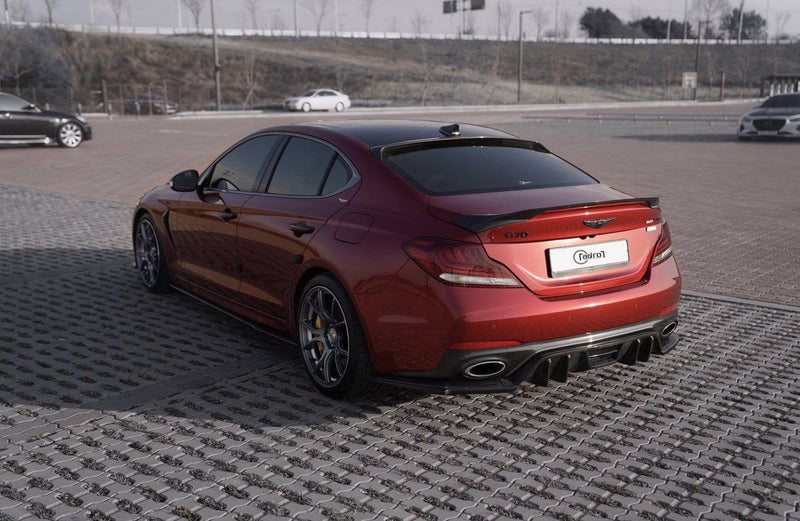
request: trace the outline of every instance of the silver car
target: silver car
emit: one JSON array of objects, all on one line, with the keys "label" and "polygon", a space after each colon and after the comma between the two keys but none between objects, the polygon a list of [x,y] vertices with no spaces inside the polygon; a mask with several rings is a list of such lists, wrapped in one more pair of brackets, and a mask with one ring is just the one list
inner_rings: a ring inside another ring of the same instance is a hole
[{"label": "silver car", "polygon": [[742,116],[739,121],[739,125],[737,134],[740,140],[762,137],[800,138],[800,93],[777,94],[769,98],[762,104],[750,112]]},{"label": "silver car", "polygon": [[312,89],[303,93],[299,96],[286,99],[283,104],[284,110],[308,112],[312,110],[324,110],[340,112],[350,107],[351,103],[347,95],[332,89]]}]

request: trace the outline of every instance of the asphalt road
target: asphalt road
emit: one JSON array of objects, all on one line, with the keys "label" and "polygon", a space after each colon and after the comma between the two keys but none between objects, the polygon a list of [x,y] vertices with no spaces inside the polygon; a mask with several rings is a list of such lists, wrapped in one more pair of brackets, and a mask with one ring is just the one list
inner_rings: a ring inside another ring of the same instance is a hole
[{"label": "asphalt road", "polygon": [[[485,123],[539,140],[613,186],[642,196],[661,195],[688,288],[681,307],[681,343],[671,354],[631,367],[619,365],[575,376],[569,382],[545,388],[524,386],[513,395],[439,397],[386,388],[352,403],[333,402],[316,393],[307,382],[297,353],[180,294],[153,297],[142,289],[131,266],[129,223],[131,206],[142,192],[185,168],[200,168],[242,135],[273,123],[270,119],[140,120],[94,121],[97,138],[76,150],[20,148],[0,150],[0,507],[0,519],[196,519],[406,519],[479,521],[501,519],[800,519],[800,311],[798,307],[797,161],[800,143],[738,143],[723,116],[743,111],[741,106],[702,108],[712,121],[676,121],[691,109],[648,109],[635,112],[666,115],[664,121],[604,121],[588,111],[535,113],[425,114],[425,118]],[[279,117],[279,123],[339,115]],[[602,114],[633,114],[630,110],[606,110]]]}]

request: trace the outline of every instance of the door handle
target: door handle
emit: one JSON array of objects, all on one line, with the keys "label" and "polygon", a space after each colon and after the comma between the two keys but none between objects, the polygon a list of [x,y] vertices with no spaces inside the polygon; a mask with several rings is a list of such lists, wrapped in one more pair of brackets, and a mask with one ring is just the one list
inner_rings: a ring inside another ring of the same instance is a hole
[{"label": "door handle", "polygon": [[316,229],[312,226],[299,223],[293,223],[289,225],[289,229],[294,232],[297,237],[307,234],[311,233]]},{"label": "door handle", "polygon": [[238,215],[237,213],[229,209],[227,209],[218,215],[224,221],[230,221],[235,219],[239,216]]}]

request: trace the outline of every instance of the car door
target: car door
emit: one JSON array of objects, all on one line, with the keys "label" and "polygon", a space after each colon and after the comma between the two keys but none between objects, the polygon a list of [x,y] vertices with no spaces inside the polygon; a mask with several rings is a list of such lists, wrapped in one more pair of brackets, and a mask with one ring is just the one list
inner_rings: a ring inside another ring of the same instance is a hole
[{"label": "car door", "polygon": [[329,218],[346,205],[357,189],[358,179],[351,164],[330,145],[312,138],[293,136],[288,139],[271,169],[271,176],[265,179],[264,194],[249,199],[242,211],[239,223],[238,246],[242,268],[241,291],[242,302],[262,313],[281,318],[289,317],[295,272],[309,243],[325,224]]},{"label": "car door", "polygon": [[198,190],[184,194],[170,213],[168,222],[170,233],[177,252],[178,276],[201,289],[231,300],[238,300],[240,272],[236,241],[241,209],[245,202],[252,197],[267,162],[282,137],[275,135],[263,135],[248,139],[236,145],[217,160],[204,174]]},{"label": "car door", "polygon": [[12,112],[12,127],[18,136],[29,138],[41,138],[46,137],[50,130],[51,124],[51,118],[42,114],[40,110],[30,105],[18,110]]},{"label": "car door", "polygon": [[22,98],[5,93],[0,93],[0,136],[4,139],[22,139],[46,136],[48,132],[49,122],[48,118],[42,116],[38,110],[34,108],[25,109],[31,105]]}]

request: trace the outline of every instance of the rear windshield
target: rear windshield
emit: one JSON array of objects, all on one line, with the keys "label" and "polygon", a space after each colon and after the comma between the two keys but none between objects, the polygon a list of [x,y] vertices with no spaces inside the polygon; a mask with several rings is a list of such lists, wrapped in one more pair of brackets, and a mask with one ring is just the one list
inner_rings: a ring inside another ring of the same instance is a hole
[{"label": "rear windshield", "polygon": [[576,167],[548,152],[537,149],[539,145],[525,141],[496,140],[482,139],[480,145],[474,140],[462,142],[453,141],[430,143],[413,147],[405,147],[389,152],[385,162],[418,190],[428,195],[447,195],[504,191],[595,184],[596,180]]},{"label": "rear windshield", "polygon": [[767,99],[760,107],[767,108],[791,108],[800,107],[800,95],[783,95],[781,96],[777,96]]}]

